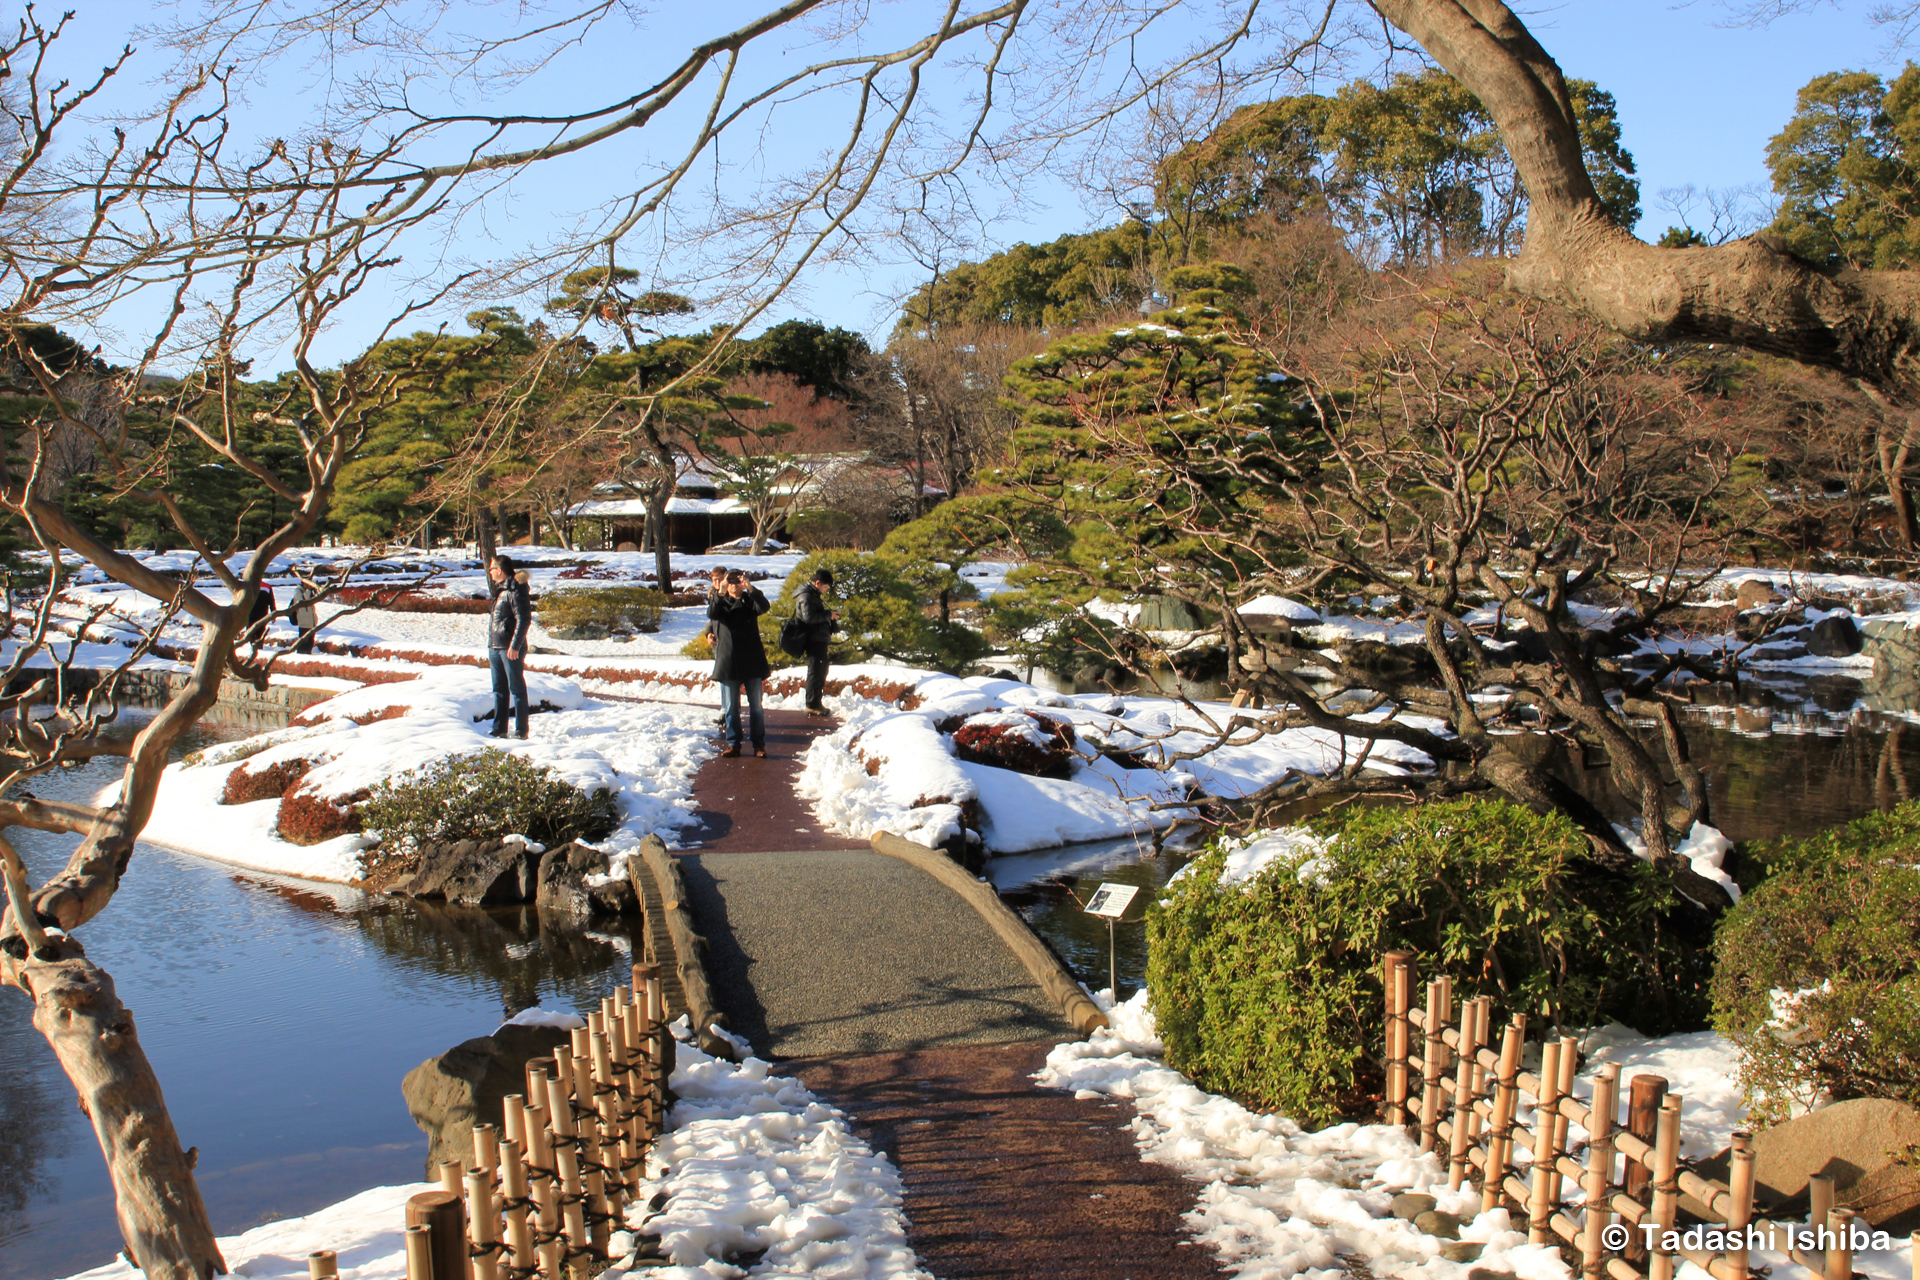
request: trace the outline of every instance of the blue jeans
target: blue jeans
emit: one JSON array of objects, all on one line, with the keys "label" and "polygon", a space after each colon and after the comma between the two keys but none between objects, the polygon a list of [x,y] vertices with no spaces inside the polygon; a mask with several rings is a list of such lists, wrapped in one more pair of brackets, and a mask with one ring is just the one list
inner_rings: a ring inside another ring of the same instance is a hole
[{"label": "blue jeans", "polygon": [[507,728],[509,691],[511,693],[516,714],[515,731],[518,736],[525,737],[527,732],[528,698],[524,674],[524,658],[509,660],[503,648],[489,648],[488,652],[495,703],[494,730],[495,735],[505,735]]},{"label": "blue jeans", "polygon": [[765,745],[765,727],[763,707],[763,682],[759,678],[743,682],[723,681],[721,688],[722,708],[726,723],[726,735],[731,743],[738,744],[743,740],[740,721],[739,692],[742,683],[745,687],[749,709],[751,743],[756,749]]}]

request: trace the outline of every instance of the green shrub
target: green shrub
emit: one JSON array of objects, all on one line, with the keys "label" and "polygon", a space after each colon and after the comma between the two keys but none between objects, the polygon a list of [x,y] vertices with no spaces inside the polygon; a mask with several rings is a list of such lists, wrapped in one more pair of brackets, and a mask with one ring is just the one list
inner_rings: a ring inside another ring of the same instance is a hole
[{"label": "green shrub", "polygon": [[604,633],[656,632],[668,603],[665,593],[651,588],[625,586],[621,587],[568,587],[555,589],[542,595],[536,610],[542,625],[549,633],[583,629],[597,629]]},{"label": "green shrub", "polygon": [[822,566],[833,572],[835,583],[828,606],[841,614],[829,659],[836,663],[860,662],[878,654],[914,666],[953,672],[964,670],[991,650],[984,636],[965,625],[928,616],[929,606],[900,558],[887,553],[838,550],[811,554],[791,573],[768,614],[761,616],[761,630],[769,655],[777,665],[785,660],[776,643],[780,626],[797,606],[796,594]]},{"label": "green shrub", "polygon": [[1196,860],[1148,915],[1150,1000],[1170,1064],[1208,1089],[1313,1126],[1369,1114],[1382,1084],[1382,955],[1398,947],[1414,950],[1421,975],[1452,974],[1457,998],[1490,994],[1497,1005],[1496,1026],[1516,1011],[1564,1027],[1617,1019],[1653,1033],[1698,1024],[1704,1013],[1704,952],[1679,945],[1665,915],[1678,900],[1650,868],[1614,875],[1592,865],[1582,833],[1563,815],[1542,816],[1500,800],[1467,800],[1400,807],[1346,807],[1314,822],[1328,846],[1310,865],[1279,859],[1248,884],[1219,885],[1228,847],[1217,846]]},{"label": "green shrub", "polygon": [[786,535],[793,544],[804,550],[812,551],[851,546],[860,520],[848,512],[826,507],[812,507],[794,513],[788,516],[785,522]]},{"label": "green shrub", "polygon": [[366,828],[385,840],[416,843],[498,838],[515,832],[550,847],[575,840],[598,841],[609,836],[618,824],[618,803],[605,787],[586,793],[554,772],[508,752],[490,749],[474,754],[446,758],[377,785],[360,810]]},{"label": "green shrub", "polygon": [[1725,917],[1716,937],[1712,996],[1714,1028],[1742,1049],[1741,1080],[1754,1118],[1762,1124],[1785,1119],[1794,1104],[1863,1097],[1892,1098],[1920,1106],[1920,802],[1909,802],[1884,815],[1872,815],[1815,837],[1783,841],[1752,854],[1770,874]]},{"label": "green shrub", "polygon": [[[712,641],[710,633],[703,631],[683,645],[680,651],[680,656],[703,661],[711,661],[714,655]],[[773,658],[778,649],[776,632],[774,647],[768,649],[769,657]],[[766,632],[763,626],[763,637]]]}]

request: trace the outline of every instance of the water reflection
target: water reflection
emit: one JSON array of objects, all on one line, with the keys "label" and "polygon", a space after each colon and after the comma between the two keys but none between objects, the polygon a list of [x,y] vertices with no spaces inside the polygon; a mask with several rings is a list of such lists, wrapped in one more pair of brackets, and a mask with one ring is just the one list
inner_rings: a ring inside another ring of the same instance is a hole
[{"label": "water reflection", "polygon": [[[113,976],[163,1085],[182,1141],[200,1148],[198,1178],[216,1230],[225,1235],[280,1217],[306,1213],[371,1186],[417,1180],[425,1145],[400,1096],[400,1080],[418,1062],[494,1027],[502,1014],[530,1005],[582,1008],[624,978],[633,940],[624,930],[546,932],[533,913],[453,910],[367,897],[347,888],[260,876],[142,843],[111,907],[81,932],[90,954]],[[104,1163],[52,1052],[30,1024],[31,1004],[9,988],[0,995],[0,1280],[42,1280],[102,1264],[120,1247]],[[37,780],[38,795],[87,801],[118,774],[112,761]],[[36,879],[58,869],[75,839],[18,830],[14,836]],[[205,727],[183,751],[265,727],[250,721]]]}]

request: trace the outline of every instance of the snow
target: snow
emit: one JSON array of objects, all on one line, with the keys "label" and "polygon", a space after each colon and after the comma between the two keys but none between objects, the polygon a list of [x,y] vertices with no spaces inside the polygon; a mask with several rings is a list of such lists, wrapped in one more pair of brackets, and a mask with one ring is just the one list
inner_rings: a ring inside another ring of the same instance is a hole
[{"label": "snow", "polygon": [[528,1008],[503,1021],[502,1026],[548,1027],[566,1030],[584,1029],[588,1024],[585,1019],[571,1013],[551,1011],[535,1008]]},{"label": "snow", "polygon": [[[1295,866],[1303,881],[1318,869],[1320,857],[1327,851],[1327,841],[1306,827],[1294,826],[1255,834],[1247,838],[1227,838],[1221,843],[1227,854],[1218,882],[1222,886],[1251,885],[1268,866],[1276,862]],[[1195,864],[1188,863],[1169,877],[1169,883],[1182,879]]]},{"label": "snow", "polygon": [[[280,730],[210,750],[169,766],[143,838],[217,861],[314,880],[348,882],[359,878],[358,853],[372,842],[365,836],[346,835],[310,847],[291,844],[273,833],[280,801],[271,798],[239,805],[218,804],[227,777],[243,758],[256,772],[272,764],[304,758],[314,762],[301,785],[323,796],[340,800],[435,760],[490,749],[516,754],[586,790],[604,787],[616,793],[622,817],[618,829],[598,846],[618,860],[655,831],[668,839],[693,821],[692,778],[715,750],[710,712],[695,703],[592,702],[574,682],[528,671],[529,700],[563,707],[561,712],[531,716],[527,741],[488,737],[492,701],[489,672],[470,666],[424,668],[416,679],[355,689],[310,708],[306,717],[319,723]],[[349,717],[375,714],[390,708],[406,708],[400,717],[356,726]]]},{"label": "snow", "polygon": [[[676,1265],[631,1272],[658,1280],[713,1280],[717,1277],[825,1277],[834,1280],[929,1280],[908,1243],[898,1170],[853,1133],[843,1112],[822,1103],[796,1080],[771,1074],[768,1063],[749,1057],[736,1067],[681,1041],[669,1086],[678,1099],[668,1117],[668,1131],[649,1155],[647,1182],[629,1211],[621,1245],[660,1245]],[[404,1208],[411,1195],[440,1189],[437,1182],[371,1189],[309,1215],[267,1224],[218,1242],[234,1275],[262,1280],[305,1280],[309,1253],[334,1249],[342,1280],[405,1280]],[[139,1280],[140,1273],[120,1258],[68,1280]],[[725,1261],[728,1256],[765,1250],[764,1256],[746,1271]],[[548,1025],[580,1024],[574,1015],[528,1011]],[[600,1273],[604,1280],[625,1280],[631,1255]],[[665,1197],[657,1215],[647,1207],[655,1197]]]},{"label": "snow", "polygon": [[[1195,1206],[1183,1216],[1190,1231],[1242,1280],[1339,1280],[1357,1259],[1375,1276],[1463,1280],[1476,1268],[1510,1272],[1522,1280],[1569,1280],[1573,1274],[1550,1246],[1530,1246],[1505,1208],[1481,1215],[1472,1185],[1450,1192],[1446,1167],[1397,1127],[1348,1123],[1309,1133],[1284,1117],[1250,1112],[1231,1100],[1205,1092],[1164,1063],[1145,989],[1117,1008],[1106,991],[1094,994],[1113,1024],[1084,1041],[1056,1044],[1035,1081],[1088,1100],[1111,1099],[1131,1102],[1131,1127],[1143,1159],[1172,1167],[1200,1184]],[[1593,1074],[1605,1063],[1620,1063],[1623,1098],[1638,1073],[1660,1074],[1683,1101],[1682,1158],[1695,1159],[1721,1152],[1746,1119],[1735,1077],[1739,1060],[1733,1047],[1710,1031],[1652,1038],[1612,1024],[1585,1036],[1586,1069],[1574,1085],[1575,1096],[1591,1097]],[[1486,1246],[1474,1262],[1455,1264],[1438,1256],[1445,1242],[1388,1215],[1390,1198],[1403,1189],[1433,1195],[1440,1210],[1465,1216],[1459,1238]],[[1876,1280],[1910,1280],[1912,1247],[1901,1239],[1892,1250],[1857,1252],[1854,1269]],[[1793,1271],[1785,1254],[1756,1249],[1751,1262],[1785,1275]],[[1683,1280],[1708,1280],[1704,1272],[1683,1265]],[[1570,1138],[1585,1139],[1578,1126],[1571,1126]]]},{"label": "snow", "polygon": [[1290,621],[1311,624],[1319,623],[1322,617],[1316,610],[1302,603],[1281,596],[1268,594],[1258,597],[1238,607],[1237,612],[1244,616],[1260,616],[1284,618]]},{"label": "snow", "polygon": [[[1104,694],[1065,696],[1006,678],[952,676],[890,668],[890,679],[911,685],[921,703],[914,711],[899,711],[850,697],[833,703],[843,720],[838,730],[811,743],[798,787],[827,827],[862,840],[883,829],[931,845],[935,829],[951,833],[950,821],[918,812],[927,803],[974,804],[979,834],[992,854],[1020,853],[1083,841],[1108,840],[1160,830],[1193,813],[1192,794],[1236,799],[1293,773],[1324,774],[1356,758],[1363,744],[1323,730],[1300,728],[1259,736],[1242,730],[1223,746],[1220,732],[1235,716],[1259,716],[1218,702],[1189,708],[1162,698]],[[954,758],[951,740],[935,728],[948,717],[992,715],[1037,738],[1027,708],[1070,722],[1080,743],[1079,758],[1067,779],[1038,778]],[[1424,752],[1384,740],[1374,745],[1368,767],[1389,773],[1429,765]],[[1169,768],[1129,768],[1100,751],[1133,752],[1150,766],[1187,751],[1200,754]],[[1416,718],[1408,721],[1439,730],[1439,722]]]},{"label": "snow", "polygon": [[[1734,849],[1732,843],[1719,829],[1697,821],[1685,836],[1674,845],[1674,852],[1687,860],[1695,873],[1722,886],[1734,903],[1739,901],[1740,889],[1723,867],[1725,856]],[[1615,830],[1633,853],[1644,860],[1651,856],[1640,834],[1627,827],[1616,825]]]}]

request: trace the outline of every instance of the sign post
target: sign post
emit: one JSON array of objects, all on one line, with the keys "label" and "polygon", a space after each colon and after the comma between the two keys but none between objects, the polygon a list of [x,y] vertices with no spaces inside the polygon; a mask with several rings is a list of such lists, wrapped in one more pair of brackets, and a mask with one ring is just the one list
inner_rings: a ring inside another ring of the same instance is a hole
[{"label": "sign post", "polygon": [[1111,999],[1117,1005],[1119,1001],[1117,983],[1117,948],[1115,926],[1139,891],[1138,887],[1124,884],[1102,883],[1085,905],[1086,914],[1105,918],[1109,929],[1109,990]]}]

